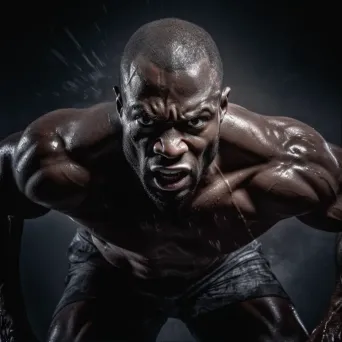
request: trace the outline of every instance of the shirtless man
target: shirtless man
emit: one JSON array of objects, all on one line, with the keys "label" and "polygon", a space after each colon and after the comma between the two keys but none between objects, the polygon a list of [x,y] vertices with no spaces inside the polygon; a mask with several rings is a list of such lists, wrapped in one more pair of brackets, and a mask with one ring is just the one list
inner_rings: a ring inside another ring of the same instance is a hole
[{"label": "shirtless man", "polygon": [[271,271],[255,239],[280,220],[294,216],[316,228],[336,231],[341,229],[340,160],[336,158],[339,148],[328,144],[314,129],[291,118],[260,115],[228,102],[229,88],[223,86],[222,64],[216,45],[204,30],[193,24],[178,19],[163,19],[143,26],[131,37],[124,50],[120,68],[120,87],[116,87],[116,101],[84,109],[60,109],[44,115],[34,122],[22,133],[9,139],[5,149],[4,168],[8,171],[0,180],[10,208],[19,203],[13,196],[24,197],[41,207],[64,213],[81,225],[69,249],[70,266],[65,291],[54,315],[48,337],[49,341],[153,341],[168,317],[179,317],[199,341],[227,341],[239,337],[239,341],[306,341],[307,335],[287,295]]}]

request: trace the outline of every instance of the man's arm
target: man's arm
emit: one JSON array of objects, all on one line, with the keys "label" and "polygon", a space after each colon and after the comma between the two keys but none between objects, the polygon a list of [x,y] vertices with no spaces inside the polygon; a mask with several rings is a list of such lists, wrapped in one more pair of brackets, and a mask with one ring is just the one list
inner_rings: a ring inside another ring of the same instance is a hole
[{"label": "man's arm", "polygon": [[332,153],[336,158],[339,164],[339,187],[337,195],[335,201],[331,205],[326,208],[318,209],[305,215],[298,216],[298,219],[304,223],[312,227],[323,230],[334,232],[340,232],[342,229],[342,148],[335,145],[329,144]]},{"label": "man's arm", "polygon": [[41,117],[30,125],[23,133],[16,150],[14,165],[15,179],[20,190],[32,201],[45,207],[58,210],[63,212],[79,206],[86,197],[87,190],[87,186],[90,180],[90,176],[88,171],[70,157],[71,152],[68,148],[66,138],[76,138],[65,133],[66,127],[66,121],[70,120],[70,127],[74,123],[72,118],[82,110],[79,109],[61,109],[47,114]]},{"label": "man's arm", "polygon": [[[271,142],[267,139],[267,144],[277,146],[274,148],[268,147],[271,158],[265,162],[261,171],[257,173],[250,185],[250,195],[255,197],[256,209],[260,215],[273,215],[279,219],[295,216],[309,224],[317,228],[328,230],[341,230],[340,217],[338,210],[340,203],[340,183],[341,169],[337,158],[337,154],[318,132],[311,127],[294,119],[286,118],[272,118],[268,130],[273,130]],[[316,219],[325,217],[324,225],[317,225]],[[328,226],[329,221],[333,222]]]},{"label": "man's arm", "polygon": [[[21,287],[20,278],[20,256],[24,219],[12,216],[4,216],[0,215],[0,341],[17,341],[38,342],[30,326],[26,311],[24,298]],[[37,210],[34,212],[37,214]]]},{"label": "man's arm", "polygon": [[19,141],[23,133],[19,132],[9,136],[0,142],[0,204],[1,202],[0,210],[0,214],[2,217],[11,216],[24,219],[29,218],[34,218],[46,214],[49,210],[29,200],[19,189],[16,183],[15,179],[13,165],[14,167],[14,155]]},{"label": "man's arm", "polygon": [[13,170],[13,163],[15,151],[18,143],[21,137],[20,131],[10,136],[0,142],[0,246],[0,341],[37,341],[32,331],[26,314],[25,305],[20,285],[20,267],[19,267],[22,232],[24,219],[39,217],[47,213],[47,209],[29,200],[19,189],[15,181]]},{"label": "man's arm", "polygon": [[46,207],[66,213],[73,211],[81,205],[87,196],[91,179],[91,169],[98,168],[99,161],[109,154],[113,158],[120,143],[119,136],[120,126],[115,103],[109,102],[95,105],[91,107],[79,109],[73,108],[61,109],[45,114],[29,125],[22,135],[17,147],[14,160],[15,178],[19,189],[31,200]]}]

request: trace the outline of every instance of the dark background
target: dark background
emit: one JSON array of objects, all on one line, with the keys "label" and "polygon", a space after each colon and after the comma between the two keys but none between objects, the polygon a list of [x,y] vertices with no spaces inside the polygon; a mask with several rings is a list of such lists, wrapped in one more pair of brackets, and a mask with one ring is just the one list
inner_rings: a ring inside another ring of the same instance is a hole
[{"label": "dark background", "polygon": [[[1,104],[0,137],[24,129],[27,124],[47,111],[63,106],[84,106],[112,98],[110,90],[117,78],[120,55],[126,41],[139,26],[149,21],[163,17],[177,17],[195,22],[210,32],[219,46],[225,67],[225,81],[232,89],[230,100],[259,113],[294,117],[313,126],[330,142],[341,145],[340,65],[337,53],[340,43],[337,32],[337,6],[327,1],[316,6],[303,1],[275,1],[271,3],[252,1],[154,1],[73,1],[55,2],[5,3],[0,10],[1,40],[1,71],[0,84]],[[276,273],[293,300],[307,328],[311,331],[325,310],[333,287],[334,275],[334,234],[315,231],[292,219],[280,223],[261,239]],[[53,310],[63,290],[63,281],[67,268],[65,252],[76,227],[69,219],[57,213],[51,213],[45,217],[27,222],[24,232],[21,269],[24,292],[31,322],[38,336],[43,340]],[[163,341],[192,340],[179,322],[171,319],[158,338]]]}]

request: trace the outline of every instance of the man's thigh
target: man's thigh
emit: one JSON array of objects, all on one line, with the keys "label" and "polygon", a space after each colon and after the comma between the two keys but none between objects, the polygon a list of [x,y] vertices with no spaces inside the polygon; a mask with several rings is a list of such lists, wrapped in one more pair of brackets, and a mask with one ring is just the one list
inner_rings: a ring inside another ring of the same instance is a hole
[{"label": "man's thigh", "polygon": [[248,300],[243,302],[231,304],[221,308],[201,314],[187,322],[188,328],[200,342],[224,342],[228,341],[259,342],[301,342],[307,341],[308,336],[293,307],[289,300],[281,297],[263,297]]},{"label": "man's thigh", "polygon": [[123,272],[115,268],[105,260],[93,244],[90,235],[83,231],[79,231],[69,247],[69,270],[63,295],[55,311],[48,334],[48,341],[55,342],[76,341],[80,342],[107,341],[154,341],[153,336],[157,334],[164,321],[158,310],[158,306],[153,303],[148,303],[147,299],[135,290],[131,279]]},{"label": "man's thigh", "polygon": [[109,305],[94,299],[89,299],[69,304],[61,309],[54,318],[49,329],[47,341],[52,342],[110,342],[146,342],[155,342],[157,336],[161,328],[165,321],[161,316],[145,314],[144,316],[138,302],[136,307],[132,307],[128,302],[126,309],[120,305],[117,308],[114,304]]},{"label": "man's thigh", "polygon": [[49,329],[47,341],[52,342],[58,342],[63,341],[67,342],[94,341],[96,340],[103,341],[109,340],[108,332],[106,331],[108,324],[106,324],[107,317],[100,312],[99,312],[95,300],[82,300],[84,301],[75,302],[67,305],[60,310],[54,317]]},{"label": "man's thigh", "polygon": [[[213,270],[207,277],[192,288],[187,297],[192,305],[192,309],[187,311],[183,318],[189,329],[202,341],[249,341],[254,342],[277,341],[307,341],[306,333],[299,320],[287,294],[273,273],[267,260],[263,254],[260,244],[256,241],[229,255],[221,265]],[[237,340],[236,336],[240,336]]]}]

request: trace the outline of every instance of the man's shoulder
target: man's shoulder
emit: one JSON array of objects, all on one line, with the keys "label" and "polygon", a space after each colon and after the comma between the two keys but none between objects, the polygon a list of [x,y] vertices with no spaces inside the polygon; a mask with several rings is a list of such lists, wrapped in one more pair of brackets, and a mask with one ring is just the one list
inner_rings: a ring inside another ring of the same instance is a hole
[{"label": "man's shoulder", "polygon": [[223,145],[232,146],[261,159],[269,160],[274,158],[284,160],[290,158],[299,158],[310,155],[318,155],[329,149],[327,144],[322,136],[312,127],[294,118],[289,117],[265,115],[256,113],[239,106],[231,104],[222,126],[221,140]]},{"label": "man's shoulder", "polygon": [[0,141],[0,180],[7,173],[12,171],[10,169],[12,165],[13,159],[16,149],[17,146],[21,138],[22,134],[22,132],[18,132],[8,136]]},{"label": "man's shoulder", "polygon": [[281,154],[283,150],[284,142],[286,138],[284,130],[282,117],[273,117],[256,113],[238,105],[234,104],[229,104],[228,111],[222,123],[220,137],[220,153],[225,160],[231,160],[235,164],[241,164],[241,166],[245,166],[262,163]]},{"label": "man's shoulder", "polygon": [[[273,205],[273,211],[282,218],[311,212],[323,207],[330,206],[336,199],[336,195],[340,186],[340,176],[341,172],[337,155],[319,132],[312,127],[298,120],[288,117],[266,116],[253,113],[241,108],[235,108],[228,113],[224,134],[223,146],[220,156],[220,164],[226,168],[227,172],[247,170],[249,177],[249,181],[245,183],[253,194],[260,193],[264,201],[259,203],[259,211],[265,210],[265,215]],[[302,222],[312,225],[312,215],[310,219]]]},{"label": "man's shoulder", "polygon": [[229,107],[228,112],[223,122],[222,129],[221,138],[227,142],[244,143],[244,142],[249,143],[251,139],[253,143],[258,145],[270,142],[277,142],[282,143],[291,138],[299,129],[303,132],[313,130],[311,127],[293,118],[277,116],[273,116],[257,113],[235,104],[230,104]]},{"label": "man's shoulder", "polygon": [[21,130],[20,132],[16,132],[9,135],[2,139],[0,139],[0,155],[2,156],[6,155],[7,156],[11,155],[15,149],[15,148],[20,140],[22,135],[22,134]]},{"label": "man's shoulder", "polygon": [[114,103],[102,103],[86,108],[64,108],[55,110],[40,117],[29,125],[22,135],[21,144],[33,145],[38,144],[42,147],[46,147],[51,148],[58,143],[63,145],[66,151],[71,152],[80,152],[98,146],[102,146],[112,138],[113,142],[120,136],[120,124]]}]

